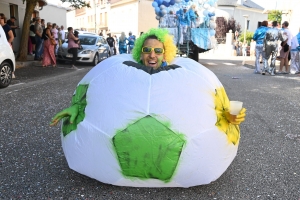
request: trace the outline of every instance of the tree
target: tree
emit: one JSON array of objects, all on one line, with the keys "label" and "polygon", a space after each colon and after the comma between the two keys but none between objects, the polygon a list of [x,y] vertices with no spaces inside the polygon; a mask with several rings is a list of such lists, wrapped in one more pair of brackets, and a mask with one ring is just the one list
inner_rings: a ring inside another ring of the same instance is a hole
[{"label": "tree", "polygon": [[[17,59],[19,61],[26,61],[27,59],[28,39],[29,35],[29,31],[31,17],[35,7],[39,1],[40,0],[23,0],[23,3],[27,2],[26,3],[26,7],[25,12],[23,25],[22,30],[22,35],[20,43],[19,52]],[[84,1],[82,0],[61,0],[62,2],[66,2],[70,3],[70,6],[73,7],[77,9],[85,6],[89,7],[91,6]]]},{"label": "tree", "polygon": [[280,23],[281,25],[282,17],[282,11],[276,10],[271,10],[270,12],[269,10],[268,16],[268,20],[273,21],[277,21],[279,25]]},{"label": "tree", "polygon": [[233,33],[235,33],[235,31],[241,32],[241,26],[238,22],[237,24],[236,21],[232,16],[229,20],[228,18],[228,22],[226,21],[224,17],[217,17],[216,20],[216,34],[215,36],[219,44],[220,43],[224,43],[226,40],[226,33],[229,33],[229,30],[232,30]]},{"label": "tree", "polygon": [[[254,33],[249,31],[246,31],[246,41],[249,46],[251,41],[251,40],[253,37]],[[244,42],[244,32],[242,32],[239,37],[239,40],[242,42]]]},{"label": "tree", "polygon": [[227,22],[224,17],[217,17],[216,20],[216,30],[215,28],[216,32],[215,37],[217,39],[218,43],[220,43],[225,42],[226,38],[227,26]]}]

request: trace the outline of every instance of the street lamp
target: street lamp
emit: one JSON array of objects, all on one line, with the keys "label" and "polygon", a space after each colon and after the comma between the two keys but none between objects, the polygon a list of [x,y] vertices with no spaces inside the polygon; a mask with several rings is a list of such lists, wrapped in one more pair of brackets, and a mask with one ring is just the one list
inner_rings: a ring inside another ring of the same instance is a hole
[{"label": "street lamp", "polygon": [[243,16],[245,19],[245,25],[244,38],[244,42],[246,42],[246,38],[247,24],[247,20],[249,16],[250,15],[243,15]]},{"label": "street lamp", "polygon": [[97,17],[97,7],[96,0],[94,0],[95,14],[94,12],[95,16],[95,32],[97,35],[97,27],[96,23],[97,19],[96,21]]}]

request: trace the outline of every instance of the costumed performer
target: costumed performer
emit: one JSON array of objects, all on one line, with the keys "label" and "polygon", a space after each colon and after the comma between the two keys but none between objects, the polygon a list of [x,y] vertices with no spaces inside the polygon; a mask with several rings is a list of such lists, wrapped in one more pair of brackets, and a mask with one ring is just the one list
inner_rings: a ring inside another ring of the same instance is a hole
[{"label": "costumed performer", "polygon": [[291,41],[291,48],[290,52],[291,56],[290,73],[292,74],[296,74],[300,72],[299,59],[299,45],[298,41],[297,36],[294,36]]},{"label": "costumed performer", "polygon": [[[262,75],[265,75],[266,71],[267,72],[274,77],[276,68],[275,64],[278,51],[278,40],[283,41],[284,41],[288,38],[285,38],[282,32],[282,31],[277,28],[278,24],[277,21],[273,21],[272,24],[272,28],[269,28],[266,33],[264,40],[263,47],[263,51],[265,52],[264,67],[262,71]],[[269,59],[271,55],[271,63],[269,68]]]},{"label": "costumed performer", "polygon": [[180,32],[179,44],[181,44],[182,45],[184,41],[185,40],[187,39],[187,35],[188,27],[189,27],[191,22],[189,13],[187,11],[187,6],[183,6],[182,9],[178,10],[176,13],[179,22]]},{"label": "costumed performer", "polygon": [[270,28],[266,27],[268,26],[268,21],[263,21],[261,25],[255,32],[253,36],[253,40],[256,42],[255,51],[255,58],[256,56],[255,65],[255,69],[254,73],[257,74],[261,74],[260,60],[260,56],[262,56],[263,63],[265,59],[265,55],[263,50],[263,46],[265,35],[267,31]]},{"label": "costumed performer", "polygon": [[[100,63],[85,76],[77,88],[86,88],[83,92],[77,89],[72,99],[72,106],[58,113],[52,120],[50,125],[56,125],[63,117],[62,138],[63,147],[69,166],[74,170],[103,182],[116,185],[143,187],[189,187],[201,184],[207,184],[219,177],[227,168],[235,156],[239,140],[239,124],[245,120],[245,108],[243,108],[234,115],[229,114],[229,101],[224,89],[213,73],[193,60],[186,58],[175,58],[176,52],[176,47],[173,43],[173,39],[165,29],[151,29],[136,40],[132,55],[117,55],[107,59]],[[77,126],[70,130],[66,130],[72,125]],[[194,85],[190,91],[187,85]],[[168,119],[167,123],[163,123],[162,119]],[[187,108],[181,108],[188,104]]]}]

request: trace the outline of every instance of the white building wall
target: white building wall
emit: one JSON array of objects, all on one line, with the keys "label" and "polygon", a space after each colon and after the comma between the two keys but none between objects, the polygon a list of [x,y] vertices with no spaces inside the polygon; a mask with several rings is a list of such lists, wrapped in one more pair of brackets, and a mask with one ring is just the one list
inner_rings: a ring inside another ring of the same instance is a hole
[{"label": "white building wall", "polygon": [[[249,16],[247,20],[251,20],[249,22],[249,27],[248,31],[255,32],[256,28],[257,30],[258,22],[263,22],[261,21],[267,20],[267,14],[264,14],[262,13],[263,11],[241,7],[218,6],[218,9],[227,12],[229,15],[229,17],[233,17],[236,21],[237,24],[238,22],[241,26],[241,31],[244,31],[245,29],[245,17],[243,17],[243,15],[247,15]],[[217,13],[216,16],[220,15],[222,15]],[[224,15],[224,14],[225,13],[221,14]]]},{"label": "white building wall", "polygon": [[66,15],[66,25],[65,29],[67,29],[69,27],[73,27],[74,29],[77,28],[76,19],[78,18],[75,18],[75,10],[70,10],[72,11],[68,11]]},{"label": "white building wall", "polygon": [[43,7],[43,8],[40,12],[40,17],[41,19],[45,19],[45,23],[49,22],[54,23],[55,23],[60,26],[63,25],[65,28],[66,26],[66,17],[67,11],[66,9],[62,7],[49,4],[47,6]]},{"label": "white building wall", "polygon": [[258,22],[263,22],[261,21],[267,20],[267,14],[263,14],[258,12],[253,12],[248,10],[236,9],[234,15],[235,20],[241,24],[242,30],[243,32],[245,29],[245,17],[243,17],[243,15],[247,15],[249,16],[247,20],[251,20],[249,22],[249,27],[248,31],[255,32],[255,31],[258,27]]},{"label": "white building wall", "polygon": [[138,27],[138,2],[134,2],[129,4],[124,4],[121,6],[117,6],[111,7],[111,8],[108,20],[108,25],[109,25],[108,29],[110,29],[112,33],[119,33],[124,32],[128,36],[129,31],[131,31],[133,35],[139,36]]},{"label": "white building wall", "polygon": [[299,33],[300,23],[299,21],[300,17],[300,11],[299,13],[300,7],[300,3],[298,2],[293,1],[289,1],[289,3],[288,5],[284,5],[286,6],[285,9],[287,10],[283,10],[282,19],[281,23],[285,22],[283,21],[288,21],[289,23],[289,28],[292,33],[294,36],[298,34]]}]

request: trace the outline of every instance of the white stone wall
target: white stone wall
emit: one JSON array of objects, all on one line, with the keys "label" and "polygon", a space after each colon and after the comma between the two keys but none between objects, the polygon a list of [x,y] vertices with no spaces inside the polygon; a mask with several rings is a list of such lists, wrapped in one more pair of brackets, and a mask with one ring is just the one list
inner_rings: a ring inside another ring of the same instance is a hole
[{"label": "white stone wall", "polygon": [[47,6],[43,7],[44,8],[40,11],[40,15],[39,13],[41,19],[45,19],[45,23],[49,22],[54,23],[55,23],[60,26],[63,25],[65,28],[66,26],[66,15],[67,11],[65,8],[49,4]]}]

